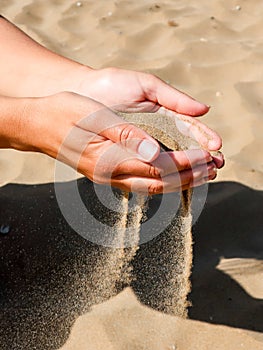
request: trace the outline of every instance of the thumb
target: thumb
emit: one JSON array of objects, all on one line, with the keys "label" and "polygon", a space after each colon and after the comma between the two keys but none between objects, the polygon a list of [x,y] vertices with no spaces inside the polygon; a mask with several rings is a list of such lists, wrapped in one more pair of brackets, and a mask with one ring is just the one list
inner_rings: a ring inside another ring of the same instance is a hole
[{"label": "thumb", "polygon": [[103,132],[104,136],[116,143],[118,143],[126,149],[127,151],[137,155],[137,158],[147,162],[151,162],[155,160],[159,155],[160,151],[160,147],[157,141],[155,140],[144,131],[132,124],[124,122],[121,119],[121,124],[117,125],[113,128],[109,128]]},{"label": "thumb", "polygon": [[136,157],[146,162],[151,162],[157,158],[160,152],[160,147],[157,141],[154,139],[143,130],[132,124],[127,122],[109,109],[104,107],[103,109],[99,110],[80,121],[78,125],[82,128],[92,132],[116,143],[123,147],[129,152],[136,155]]},{"label": "thumb", "polygon": [[139,78],[145,94],[148,99],[159,105],[167,108],[181,114],[193,116],[199,116],[203,115],[208,112],[210,107],[193,99],[193,98],[182,92],[176,89],[159,78],[153,75],[143,73],[139,73]]}]

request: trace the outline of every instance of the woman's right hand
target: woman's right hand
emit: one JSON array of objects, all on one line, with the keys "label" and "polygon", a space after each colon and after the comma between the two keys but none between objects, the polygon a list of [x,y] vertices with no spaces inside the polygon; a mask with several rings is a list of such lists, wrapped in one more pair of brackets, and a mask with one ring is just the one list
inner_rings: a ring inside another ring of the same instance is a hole
[{"label": "woman's right hand", "polygon": [[[144,131],[133,125],[126,122],[105,106],[89,98],[68,92],[63,92],[48,97],[21,99],[15,99],[17,119],[13,113],[11,132],[13,136],[8,146],[21,150],[42,152],[67,164],[74,168],[94,182],[102,184],[108,184],[126,191],[155,193],[179,191],[205,182],[216,177],[216,166],[209,152],[201,150],[195,150],[161,153],[158,143]],[[198,125],[191,126],[198,141],[198,135],[203,138],[204,134],[200,128],[201,123],[197,121]],[[7,98],[11,104],[11,98]]]}]

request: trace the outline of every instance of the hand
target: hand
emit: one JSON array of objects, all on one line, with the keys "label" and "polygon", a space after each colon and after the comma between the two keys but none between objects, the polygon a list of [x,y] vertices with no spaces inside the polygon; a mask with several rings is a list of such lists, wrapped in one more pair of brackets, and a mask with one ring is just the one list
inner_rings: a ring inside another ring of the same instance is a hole
[{"label": "hand", "polygon": [[110,184],[126,191],[142,191],[151,194],[177,191],[201,184],[216,176],[215,165],[209,152],[198,150],[183,152],[159,153],[159,144],[142,130],[124,121],[104,106],[97,102],[88,98],[71,93],[60,93],[52,96],[28,100],[28,104],[23,107],[23,128],[20,132],[21,143],[26,150],[37,150],[58,159],[75,168],[84,175],[96,183]]},{"label": "hand", "polygon": [[155,112],[162,106],[179,113],[192,116],[199,116],[208,112],[209,108],[208,106],[197,101],[169,85],[157,77],[153,75],[136,71],[124,70],[116,68],[107,68],[99,70],[91,70],[82,66],[76,74],[78,84],[75,84],[75,92],[92,98],[112,108],[120,109],[126,112]]},{"label": "hand", "polygon": [[[115,68],[108,68],[100,70],[93,70],[82,68],[78,72],[78,84],[75,86],[78,93],[88,96],[108,106],[113,109],[126,112],[155,112],[164,107],[175,112],[186,116],[183,120],[188,120],[189,125],[194,124],[195,136],[196,141],[204,148],[208,151],[218,151],[222,146],[222,141],[219,135],[197,120],[187,118],[187,116],[198,117],[208,112],[210,107],[197,101],[169,85],[157,77],[153,75],[140,72],[124,70]],[[217,156],[213,156],[213,160],[217,168],[221,168],[224,164],[224,159],[222,154],[219,152]],[[205,130],[205,138],[200,130]],[[179,156],[177,152],[174,157]],[[206,142],[209,138],[209,143]]]}]

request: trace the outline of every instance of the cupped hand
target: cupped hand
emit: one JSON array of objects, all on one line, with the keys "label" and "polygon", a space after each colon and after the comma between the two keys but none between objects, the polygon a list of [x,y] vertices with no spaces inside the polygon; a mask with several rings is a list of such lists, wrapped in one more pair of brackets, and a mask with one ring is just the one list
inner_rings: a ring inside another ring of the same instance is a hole
[{"label": "cupped hand", "polygon": [[76,92],[92,98],[112,108],[121,108],[126,112],[155,112],[161,107],[165,107],[178,113],[194,116],[200,116],[208,112],[209,108],[208,106],[195,100],[189,96],[174,88],[156,76],[151,74],[136,71],[113,68],[106,68],[99,70],[85,70],[85,67],[83,73],[79,75],[78,84],[76,88]]},{"label": "cupped hand", "polygon": [[[177,191],[201,184],[216,176],[216,165],[208,151],[202,150],[194,150],[183,152],[177,152],[161,153],[158,143],[144,131],[131,124],[125,122],[111,110],[96,101],[86,97],[67,92],[40,98],[32,99],[23,112],[27,117],[26,129],[27,142],[31,144],[33,149],[49,155],[60,160],[74,168],[96,183],[112,185],[126,191],[145,192],[152,194]],[[215,136],[205,129],[200,142],[207,142],[203,135]],[[192,125],[192,131],[198,134],[194,125]],[[199,130],[200,125],[196,125]]]},{"label": "cupped hand", "polygon": [[[220,136],[202,123],[187,117],[198,117],[203,115],[209,111],[209,106],[199,102],[182,92],[173,87],[154,75],[141,72],[126,70],[115,68],[107,68],[99,70],[91,70],[85,71],[84,67],[84,73],[80,74],[81,78],[77,87],[77,92],[90,97],[106,105],[115,110],[127,112],[155,112],[164,108],[180,114],[185,121],[194,126],[195,133],[194,137],[199,144],[208,151],[218,151],[222,146],[222,141]],[[224,159],[222,153],[212,156],[217,168],[221,168],[224,164]],[[203,131],[205,131],[205,137],[203,137]]]}]

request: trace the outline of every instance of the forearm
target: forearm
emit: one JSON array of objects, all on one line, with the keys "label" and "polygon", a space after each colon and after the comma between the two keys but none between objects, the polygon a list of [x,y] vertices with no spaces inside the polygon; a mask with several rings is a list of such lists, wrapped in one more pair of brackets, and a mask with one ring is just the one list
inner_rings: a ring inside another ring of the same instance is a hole
[{"label": "forearm", "polygon": [[83,76],[93,69],[61,56],[47,49],[36,42],[15,26],[2,17],[0,17],[0,77],[0,94],[8,96],[16,96],[20,97],[27,96],[43,96],[53,94],[62,91],[70,91],[77,92]]}]

